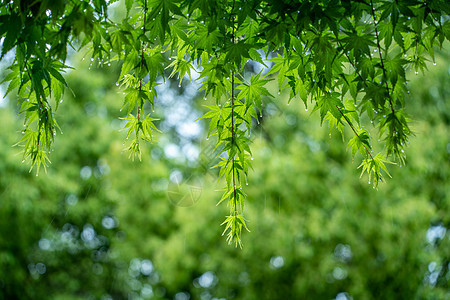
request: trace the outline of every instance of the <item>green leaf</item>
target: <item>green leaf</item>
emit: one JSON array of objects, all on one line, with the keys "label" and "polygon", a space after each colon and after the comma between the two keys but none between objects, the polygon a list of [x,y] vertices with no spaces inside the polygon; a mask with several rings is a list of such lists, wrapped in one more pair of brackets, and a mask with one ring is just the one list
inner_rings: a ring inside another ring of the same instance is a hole
[{"label": "green leaf", "polygon": [[20,35],[22,28],[22,24],[21,19],[19,15],[14,12],[8,15],[4,15],[0,16],[0,36],[3,36],[6,32],[6,35],[3,41],[0,59],[2,59],[7,52],[8,52],[15,46],[16,42]]},{"label": "green leaf", "polygon": [[269,79],[262,79],[261,76],[261,71],[255,75],[251,75],[250,82],[245,82],[235,88],[240,89],[242,91],[238,94],[237,99],[238,100],[246,98],[246,103],[248,108],[253,103],[258,109],[262,110],[262,100],[261,96],[265,96],[274,97],[270,93],[264,86],[271,80]]},{"label": "green leaf", "polygon": [[131,89],[126,89],[128,90],[124,91],[129,93],[125,96],[124,102],[122,106],[121,110],[125,108],[126,107],[128,107],[127,114],[130,114],[136,106],[138,103],[139,97],[140,95],[139,90],[133,89],[129,88]]},{"label": "green leaf", "polygon": [[327,93],[323,96],[318,99],[316,106],[314,110],[320,109],[321,124],[323,121],[327,113],[331,113],[337,120],[341,119],[342,115],[339,109],[343,108],[343,105],[339,98],[339,93],[335,92],[329,92],[331,93]]},{"label": "green leaf", "polygon": [[352,158],[353,160],[355,156],[358,151],[364,157],[365,157],[370,153],[371,147],[370,142],[370,138],[367,131],[363,129],[360,129],[354,137],[348,142],[348,147],[346,148],[351,148],[352,154]]},{"label": "green leaf", "polygon": [[127,17],[133,5],[134,1],[135,0],[125,0],[125,4],[127,12]]},{"label": "green leaf", "polygon": [[369,180],[369,185],[372,180],[373,187],[377,187],[380,182],[384,180],[383,175],[381,171],[384,171],[390,178],[391,176],[387,169],[385,164],[387,163],[394,164],[389,161],[381,154],[377,154],[377,155],[373,157],[366,157],[358,168],[362,168],[361,177],[367,172]]},{"label": "green leaf", "polygon": [[229,43],[226,49],[227,52],[225,57],[225,61],[229,62],[233,62],[238,68],[241,66],[242,59],[246,58],[250,58],[249,51],[251,47],[251,45],[246,44],[243,40],[236,43]]},{"label": "green leaf", "polygon": [[394,86],[399,78],[399,77],[404,80],[405,78],[405,70],[403,66],[406,62],[406,61],[401,58],[401,55],[397,55],[394,59],[389,59],[384,61],[386,71],[388,79],[391,81]]}]

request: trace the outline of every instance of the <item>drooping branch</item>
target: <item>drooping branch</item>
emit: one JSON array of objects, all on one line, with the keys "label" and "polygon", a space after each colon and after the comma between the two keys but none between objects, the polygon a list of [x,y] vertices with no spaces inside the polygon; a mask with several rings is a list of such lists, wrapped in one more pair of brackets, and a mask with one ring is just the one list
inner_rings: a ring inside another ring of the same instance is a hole
[{"label": "drooping branch", "polygon": [[377,23],[375,15],[375,9],[372,0],[370,0],[371,11],[374,24],[375,33],[376,37],[378,51],[380,59],[381,69],[382,67],[383,77],[388,97],[389,105],[392,112],[393,113],[395,113],[391,97],[391,95],[387,80],[386,68],[385,67],[381,49],[379,36],[377,27]]},{"label": "drooping branch", "polygon": [[[142,41],[141,50],[140,68],[139,71],[140,72],[139,76],[141,76],[143,72],[142,71],[144,64],[145,43],[145,41]],[[147,9],[148,10],[147,4],[147,0],[145,0],[144,5],[144,9],[143,30],[143,34],[142,32],[143,37],[145,37],[146,31]],[[140,99],[138,105],[137,119],[140,121],[141,113],[142,110],[143,112],[143,101],[144,100]],[[140,93],[141,95],[143,78],[139,78],[139,95]]]},{"label": "drooping branch", "polygon": [[[231,141],[232,147],[235,147],[236,142],[234,118],[234,104],[235,98],[234,91],[235,77],[235,73],[233,70],[232,74],[231,91],[231,132],[232,136]],[[232,181],[233,185],[234,205],[234,215],[236,218],[237,214],[237,200],[236,185],[235,162],[235,158],[233,153],[232,164]],[[232,22],[232,43],[235,43],[235,19],[233,15]],[[234,9],[234,0],[233,2],[233,7]],[[233,14],[233,9],[231,13]]]}]

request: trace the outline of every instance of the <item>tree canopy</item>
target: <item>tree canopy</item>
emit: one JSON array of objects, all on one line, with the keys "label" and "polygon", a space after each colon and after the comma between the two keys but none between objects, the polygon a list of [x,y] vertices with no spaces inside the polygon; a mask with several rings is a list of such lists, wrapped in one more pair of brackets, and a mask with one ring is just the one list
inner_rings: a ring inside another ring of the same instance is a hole
[{"label": "tree canopy", "polygon": [[[202,95],[192,95],[190,85],[186,80],[179,89],[178,82],[168,81],[158,91],[161,102],[154,112],[164,133],[154,145],[142,149],[143,161],[128,161],[123,150],[126,132],[117,130],[124,121],[118,120],[123,97],[114,81],[121,71],[118,64],[88,70],[90,61],[82,61],[83,53],[78,53],[70,59],[78,68],[66,75],[67,82],[77,94],[67,93],[58,113],[63,134],[55,140],[51,166],[45,176],[29,173],[29,164],[20,163],[20,149],[11,146],[22,133],[15,131],[22,126],[14,100],[0,106],[0,116],[3,128],[0,135],[0,299],[203,299],[366,299],[448,299],[450,202],[449,187],[448,130],[450,124],[448,54],[437,53],[436,66],[431,66],[426,76],[411,76],[408,113],[418,116],[412,127],[416,133],[408,146],[408,165],[390,169],[392,179],[374,191],[366,180],[360,180],[355,166],[338,133],[329,134],[328,128],[318,126],[320,115],[307,113],[301,100],[286,104],[290,94],[284,93],[264,105],[263,118],[252,131],[253,170],[248,178],[246,215],[251,233],[243,236],[243,250],[235,249],[223,242],[217,220],[228,210],[224,205],[212,209],[217,199],[217,169],[205,170],[214,163],[208,154],[214,146],[205,140],[206,121],[196,122],[204,129],[190,141],[202,151],[195,161],[188,161],[184,152],[175,157],[165,151],[175,144],[184,149],[177,133],[168,126],[175,105],[181,105],[190,94],[189,103],[199,114],[206,111]],[[202,190],[195,203],[167,197],[177,186],[172,175],[182,172],[183,178],[179,182],[180,189],[194,185]],[[276,94],[276,81],[267,87]],[[190,125],[198,117],[188,116]]]},{"label": "tree canopy", "polygon": [[[266,87],[275,80],[279,91],[289,95],[289,101],[300,100],[319,114],[321,123],[328,122],[330,130],[336,128],[347,142],[353,158],[359,161],[362,174],[368,173],[369,182],[375,186],[389,173],[386,164],[395,163],[403,166],[406,158],[405,148],[412,133],[405,99],[408,92],[406,70],[411,67],[416,73],[426,71],[428,61],[435,63],[435,49],[446,45],[450,35],[449,4],[446,0],[422,1],[388,1],[368,0],[346,1],[315,0],[303,1],[282,1],[136,0],[124,0],[124,14],[113,13],[109,8],[119,2],[102,0],[8,1],[1,1],[0,14],[1,59],[13,50],[14,57],[4,81],[8,83],[7,93],[16,91],[25,126],[19,144],[23,146],[24,159],[28,159],[37,172],[48,163],[51,149],[59,129],[57,108],[62,107],[63,92],[70,89],[63,73],[71,67],[68,58],[71,49],[89,49],[87,59],[101,66],[119,62],[121,69],[117,83],[124,93],[122,109],[130,156],[141,158],[143,142],[154,142],[159,121],[152,115],[152,107],[158,106],[157,86],[169,78],[178,77],[180,85],[186,76],[198,81],[210,109],[200,118],[209,120],[208,137],[214,137],[220,177],[227,181],[220,202],[227,201],[230,212],[223,223],[228,242],[241,243],[241,231],[247,228],[243,212],[246,195],[245,188],[252,165],[251,130],[262,118],[263,105],[273,96]],[[373,145],[369,131],[371,126],[377,129],[380,142]]]}]

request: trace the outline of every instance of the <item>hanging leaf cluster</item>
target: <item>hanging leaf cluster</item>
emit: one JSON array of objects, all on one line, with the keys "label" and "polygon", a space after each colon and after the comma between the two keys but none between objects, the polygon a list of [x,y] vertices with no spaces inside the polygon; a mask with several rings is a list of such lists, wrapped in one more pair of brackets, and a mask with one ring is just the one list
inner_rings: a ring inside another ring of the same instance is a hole
[{"label": "hanging leaf cluster", "polygon": [[[24,1],[0,1],[1,60],[9,53],[14,53],[14,59],[3,81],[8,84],[7,93],[16,92],[24,123],[23,136],[18,144],[23,146],[24,159],[28,159],[37,172],[49,162],[49,152],[59,129],[55,114],[68,87],[64,77],[68,49],[89,48],[91,59],[102,63],[119,62],[122,66],[118,82],[124,93],[123,110],[130,156],[141,158],[141,143],[154,141],[154,132],[158,130],[151,112],[158,100],[155,87],[168,78],[177,77],[180,82],[198,71],[199,90],[215,102],[201,119],[209,120],[208,137],[213,136],[219,153],[217,167],[226,184],[220,202],[228,203],[230,213],[223,223],[228,242],[240,245],[242,229],[248,230],[244,216],[245,186],[252,159],[250,130],[263,110],[264,101],[272,97],[267,88],[269,82],[275,79],[279,92],[287,91],[290,101],[298,98],[320,115],[321,123],[327,121],[330,129],[337,128],[347,142],[353,158],[361,161],[362,174],[366,173],[375,188],[388,172],[386,163],[406,163],[405,148],[411,135],[410,117],[405,113],[407,88],[406,69],[424,72],[429,62],[435,62],[434,50],[445,46],[450,37],[450,4],[444,0],[356,0],[352,1],[308,0],[158,0],[90,1],[44,0]],[[369,132],[360,120],[367,117],[378,131],[384,149],[375,154]],[[108,17],[109,6],[117,2],[124,6],[124,18],[116,23]],[[265,67],[255,75],[248,66],[256,62]],[[346,126],[353,136],[344,136]]]}]

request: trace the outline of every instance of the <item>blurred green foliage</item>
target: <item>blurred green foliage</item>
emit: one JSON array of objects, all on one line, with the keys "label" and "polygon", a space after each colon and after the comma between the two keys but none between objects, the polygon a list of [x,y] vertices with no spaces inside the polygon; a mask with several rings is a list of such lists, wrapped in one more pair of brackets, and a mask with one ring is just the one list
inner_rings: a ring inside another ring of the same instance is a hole
[{"label": "blurred green foliage", "polygon": [[[253,169],[246,189],[248,204],[244,211],[252,234],[246,235],[243,251],[227,246],[221,239],[217,221],[227,208],[215,209],[221,183],[216,183],[216,172],[201,164],[202,151],[214,142],[198,138],[193,139],[201,151],[197,163],[170,158],[165,150],[167,140],[143,150],[144,162],[131,162],[123,151],[124,133],[118,115],[122,100],[114,83],[119,71],[115,65],[105,69],[88,69],[87,63],[68,75],[68,82],[75,95],[68,94],[57,112],[63,134],[55,142],[51,168],[37,176],[29,171],[29,166],[21,163],[21,149],[11,146],[19,139],[17,110],[14,105],[1,106],[0,113],[3,128],[0,139],[0,299],[341,299],[448,299],[450,238],[446,231],[450,225],[449,202],[449,73],[448,56],[443,56],[425,77],[411,75],[409,112],[418,117],[412,129],[416,133],[407,150],[408,162],[406,166],[389,170],[394,177],[374,190],[365,177],[359,178],[339,132],[317,127],[320,115],[305,113],[303,104],[293,101],[287,106],[287,94],[267,102],[258,126],[253,127]],[[189,195],[191,202],[176,198],[177,193]],[[199,99],[193,106],[200,110],[204,101]],[[172,178],[175,171],[185,178]],[[156,111],[164,121],[164,111]],[[375,138],[378,134],[375,130],[370,133]]]}]

